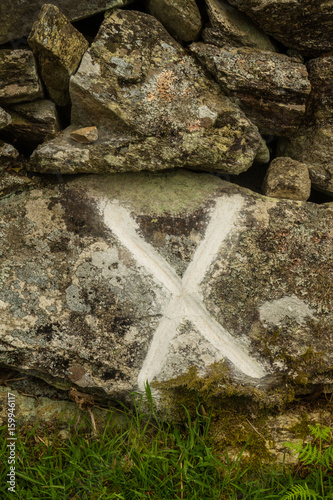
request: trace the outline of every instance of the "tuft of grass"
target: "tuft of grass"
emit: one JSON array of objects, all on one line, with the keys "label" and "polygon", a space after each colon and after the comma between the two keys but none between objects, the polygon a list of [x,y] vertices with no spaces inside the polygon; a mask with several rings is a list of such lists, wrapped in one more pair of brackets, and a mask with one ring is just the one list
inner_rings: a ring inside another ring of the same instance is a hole
[{"label": "tuft of grass", "polygon": [[[1,440],[1,461],[4,465],[0,471],[0,498],[23,500],[51,499],[62,500],[138,500],[143,499],[166,500],[172,499],[195,500],[258,500],[304,498],[297,496],[300,485],[319,496],[306,498],[320,498],[322,483],[325,488],[325,498],[333,498],[333,486],[324,475],[329,469],[322,469],[322,477],[317,461],[304,479],[295,476],[288,470],[276,470],[252,469],[242,464],[242,456],[249,443],[247,443],[236,459],[231,460],[226,450],[224,461],[214,450],[214,437],[211,431],[211,417],[202,410],[202,406],[198,404],[194,416],[184,407],[186,418],[182,426],[160,421],[154,412],[154,405],[149,386],[146,386],[146,398],[150,409],[149,414],[143,409],[147,407],[142,395],[133,394],[133,409],[122,406],[122,410],[110,411],[107,422],[94,424],[88,416],[81,418],[79,427],[71,426],[66,439],[61,439],[60,428],[48,430],[37,425],[28,430],[20,429],[16,443],[16,493],[8,492],[7,478],[8,470],[7,463],[8,451],[6,445],[7,427],[0,428]],[[123,418],[115,417],[116,413]]]}]

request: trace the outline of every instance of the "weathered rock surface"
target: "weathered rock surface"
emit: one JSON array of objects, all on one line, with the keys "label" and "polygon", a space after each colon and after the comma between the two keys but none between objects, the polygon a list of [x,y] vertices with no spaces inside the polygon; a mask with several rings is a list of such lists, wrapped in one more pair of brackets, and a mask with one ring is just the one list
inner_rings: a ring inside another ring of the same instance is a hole
[{"label": "weathered rock surface", "polygon": [[43,94],[42,86],[38,76],[36,64],[33,54],[30,50],[17,49],[19,50],[3,49],[0,52],[0,104],[5,106],[16,103],[26,101],[42,98]]},{"label": "weathered rock surface", "polygon": [[77,30],[59,10],[56,6],[49,4],[45,4],[42,8],[29,36],[28,42],[34,53],[38,59],[42,78],[45,84],[50,96],[55,103],[61,106],[66,105],[69,101],[69,81],[70,77],[77,69],[84,53],[88,48],[89,44],[82,34]]},{"label": "weathered rock surface", "polygon": [[5,133],[20,142],[21,144],[32,147],[56,136],[60,129],[56,107],[52,101],[44,99],[42,100],[36,100],[32,102],[19,104],[12,106],[8,111],[11,117],[11,123],[5,129]]},{"label": "weathered rock surface", "polygon": [[333,98],[332,83],[333,57],[329,55],[325,55],[316,59],[310,60],[307,64],[311,86],[311,92],[307,104],[306,116],[303,121],[302,126],[288,139],[281,140],[278,145],[278,154],[285,156],[289,156],[294,159],[301,162],[306,163],[309,169],[313,186],[317,189],[333,195],[333,148],[332,144],[333,138]]},{"label": "weathered rock surface", "polygon": [[266,32],[287,46],[299,50],[303,55],[314,56],[333,50],[333,40],[331,35],[333,27],[333,21],[332,6],[330,1],[320,0],[228,0],[230,4],[234,5],[249,16]]},{"label": "weathered rock surface", "polygon": [[78,70],[71,80],[70,88],[72,103],[72,123],[76,128],[98,126],[99,138],[95,144],[80,146],[67,139],[72,127],[49,144],[45,144],[37,150],[31,168],[37,171],[84,172],[109,172],[129,170],[153,170],[177,167],[186,167],[237,173],[248,169],[263,148],[262,141],[257,129],[229,99],[221,95],[218,85],[208,78],[198,63],[186,53],[182,47],[174,41],[157,20],[146,14],[130,11],[115,11],[104,22],[93,44],[85,54]]},{"label": "weathered rock surface", "polygon": [[263,133],[278,135],[288,135],[298,127],[305,112],[305,102],[311,88],[308,78],[306,66],[288,56],[251,48],[220,48],[199,42],[191,45],[190,49],[215,77],[223,90],[230,96],[234,97],[246,114],[259,128]]},{"label": "weathered rock surface", "polygon": [[233,46],[233,47],[246,46],[274,52],[276,50],[269,37],[254,24],[251,19],[238,10],[233,7],[225,0],[206,0],[209,19],[209,25],[203,31],[202,37],[206,43],[216,45],[220,47]]},{"label": "weathered rock surface", "polygon": [[313,118],[316,123],[324,122],[328,119],[333,119],[333,83],[332,85],[333,77],[333,55],[324,55],[324,56],[308,61],[307,66],[311,87],[310,101],[308,105],[308,114]]},{"label": "weathered rock surface", "polygon": [[196,40],[198,37],[202,28],[201,15],[195,0],[147,0],[146,2],[149,13],[155,17],[161,22],[171,35],[180,41],[189,42]]},{"label": "weathered rock surface", "polygon": [[[28,35],[33,25],[37,18],[41,8],[45,4],[45,0],[35,0],[32,2],[29,0],[12,0],[9,2],[1,0],[0,5],[0,18],[2,21],[0,27],[0,45],[8,41]],[[53,0],[52,3],[58,7],[70,21],[83,19],[97,13],[108,9],[122,7],[132,2],[132,0],[91,0],[87,1],[65,0]]]},{"label": "weathered rock surface", "polygon": [[278,154],[281,156],[288,156],[300,162],[307,164],[313,186],[317,189],[333,195],[333,128],[332,121],[322,124],[301,127],[294,136],[280,141],[278,147]]},{"label": "weathered rock surface", "polygon": [[18,151],[10,144],[8,144],[0,139],[0,175],[4,170],[4,169],[8,167],[11,162],[16,159],[19,155]]},{"label": "weathered rock surface", "polygon": [[201,374],[213,363],[223,360],[231,383],[241,382],[266,391],[261,396],[274,399],[274,385],[282,398],[285,391],[307,392],[316,383],[332,389],[332,234],[333,210],[331,206],[265,198],[205,174],[167,172],[163,174],[131,174],[83,177],[45,190],[35,189],[18,197],[0,201],[2,241],[0,303],[2,320],[0,327],[0,363],[41,378],[59,387],[67,388],[73,385],[104,396],[123,399],[134,389],[142,389],[146,379],[164,381],[183,374],[189,367],[196,366]]},{"label": "weathered rock surface", "polygon": [[305,201],[310,197],[311,191],[311,182],[307,165],[296,161],[286,157],[278,157],[273,160],[269,166],[264,182],[263,191],[265,195],[278,198],[282,198]]},{"label": "weathered rock surface", "polygon": [[1,129],[5,127],[11,123],[11,118],[10,114],[7,113],[4,109],[0,108],[0,129]]}]

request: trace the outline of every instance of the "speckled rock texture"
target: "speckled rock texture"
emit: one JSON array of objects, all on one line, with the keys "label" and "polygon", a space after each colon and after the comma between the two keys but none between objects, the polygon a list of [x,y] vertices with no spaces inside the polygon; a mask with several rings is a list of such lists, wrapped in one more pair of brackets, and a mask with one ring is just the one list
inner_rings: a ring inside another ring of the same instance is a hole
[{"label": "speckled rock texture", "polygon": [[209,18],[209,22],[203,31],[202,35],[204,42],[221,47],[231,46],[234,47],[244,46],[253,47],[263,50],[274,51],[276,50],[270,38],[253,23],[251,19],[235,8],[230,5],[226,0],[206,0],[207,9]]},{"label": "speckled rock texture", "polygon": [[161,22],[171,35],[180,41],[189,42],[196,40],[201,32],[202,24],[200,12],[195,0],[146,0],[148,12]]},{"label": "speckled rock texture", "polygon": [[34,147],[43,142],[56,136],[60,129],[56,105],[51,100],[43,99],[39,99],[32,102],[23,103],[11,106],[8,110],[11,118],[11,123],[5,128],[5,132],[11,139],[29,147]]},{"label": "speckled rock texture", "polygon": [[43,97],[42,85],[37,72],[37,66],[33,54],[30,50],[20,49],[16,50],[6,49],[0,49],[0,106],[7,106],[16,103],[26,101],[31,101],[35,99]]},{"label": "speckled rock texture", "polygon": [[84,127],[98,126],[99,140],[92,145],[77,145],[67,141],[71,128],[49,144],[45,144],[36,151],[31,169],[43,172],[59,171],[68,173],[85,172],[103,173],[145,169],[154,170],[176,167],[188,167],[203,170],[218,170],[236,174],[250,167],[258,153],[262,152],[263,144],[257,129],[245,116],[235,104],[221,94],[216,83],[208,78],[198,63],[172,38],[154,17],[139,12],[118,10],[111,13],[104,22],[93,44],[85,54],[78,70],[71,79],[70,88],[72,104],[72,125]]},{"label": "speckled rock texture", "polygon": [[268,134],[280,135],[289,135],[297,129],[305,112],[305,103],[311,88],[305,65],[288,56],[252,48],[221,48],[199,42],[191,45],[190,49],[202,63],[215,77],[224,92],[236,99],[240,106],[249,118],[257,125],[261,132]]},{"label": "speckled rock texture", "polygon": [[333,26],[333,14],[331,1],[325,0],[228,0],[230,4],[235,6],[252,18],[254,22],[260,26],[265,32],[281,42],[286,46],[299,50],[303,55],[315,57],[320,54],[331,51],[333,47],[333,40],[331,35]]},{"label": "speckled rock texture", "polygon": [[318,58],[310,60],[307,64],[311,86],[311,91],[307,105],[306,115],[301,126],[290,138],[281,140],[278,146],[278,151],[279,155],[288,156],[298,161],[306,163],[309,169],[312,183],[315,188],[333,195],[333,94],[332,85],[333,59],[332,55],[324,55]]},{"label": "speckled rock texture", "polygon": [[[0,44],[16,39],[27,36],[36,20],[41,9],[46,2],[43,0],[35,0],[32,2],[29,0],[12,0],[8,2],[5,0],[0,0],[0,17],[1,21],[0,30]],[[62,0],[53,0],[51,3],[59,8],[64,15],[71,21],[86,18],[100,12],[102,12],[108,9],[121,7],[130,4],[132,0]]]},{"label": "speckled rock texture", "polygon": [[41,10],[37,20],[33,26],[28,39],[29,44],[38,60],[42,78],[50,96],[55,103],[61,106],[66,105],[69,101],[69,81],[70,77],[77,69],[84,53],[88,48],[89,44],[82,34],[76,29],[60,11],[57,7],[51,4],[45,4]]},{"label": "speckled rock texture", "polygon": [[4,128],[5,127],[10,124],[11,120],[11,118],[10,114],[7,113],[4,109],[0,108],[0,129]]},{"label": "speckled rock texture", "polygon": [[215,362],[224,362],[231,381],[270,391],[278,390],[280,395],[292,388],[297,392],[307,392],[317,383],[332,389],[332,233],[333,211],[331,206],[265,198],[206,174],[170,171],[166,173],[145,173],[104,176],[83,176],[49,188],[37,189],[0,201],[1,239],[0,334],[0,364],[34,375],[62,389],[74,386],[104,397],[125,399],[132,390],[143,389],[146,380],[171,380],[195,365],[201,374]]},{"label": "speckled rock texture", "polygon": [[267,196],[279,198],[284,198],[294,200],[306,201],[310,197],[311,191],[311,182],[307,165],[303,163],[298,162],[287,157],[278,157],[273,160],[269,166],[264,180],[263,193]]},{"label": "speckled rock texture", "polygon": [[18,151],[12,145],[0,140],[0,175],[12,162],[12,161],[16,159],[19,155]]}]

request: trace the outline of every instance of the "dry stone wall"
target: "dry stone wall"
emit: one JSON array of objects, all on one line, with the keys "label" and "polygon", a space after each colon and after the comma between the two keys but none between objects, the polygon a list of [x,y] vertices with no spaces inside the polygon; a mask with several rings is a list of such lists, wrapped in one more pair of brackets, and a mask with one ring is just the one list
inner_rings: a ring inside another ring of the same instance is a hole
[{"label": "dry stone wall", "polygon": [[295,397],[332,392],[333,375],[333,261],[333,163],[332,36],[333,12],[328,2],[305,0],[207,0],[203,2],[176,0],[49,1],[0,1],[0,292],[0,366],[40,379],[65,392],[73,387],[101,398],[127,400],[131,391],[143,391],[146,380],[151,382],[162,412],[178,406],[176,395],[202,380],[215,393],[256,403],[256,407],[279,411]]}]

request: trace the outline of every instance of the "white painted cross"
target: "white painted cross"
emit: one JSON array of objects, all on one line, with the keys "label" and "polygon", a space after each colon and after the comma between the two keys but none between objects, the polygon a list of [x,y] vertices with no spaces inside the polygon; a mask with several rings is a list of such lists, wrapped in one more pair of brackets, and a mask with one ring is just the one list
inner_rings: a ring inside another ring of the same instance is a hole
[{"label": "white painted cross", "polygon": [[217,349],[221,356],[228,359],[241,371],[250,377],[259,378],[263,377],[266,373],[262,366],[245,352],[244,348],[238,345],[235,340],[209,313],[203,303],[199,290],[199,286],[219,248],[233,227],[243,203],[242,197],[238,195],[224,198],[218,198],[205,233],[204,237],[196,250],[192,261],[181,279],[160,254],[138,234],[139,227],[130,214],[118,201],[103,201],[100,206],[104,219],[105,224],[131,253],[139,265],[144,266],[154,277],[161,284],[169,291],[170,295],[169,301],[163,312],[163,316],[154,334],[149,350],[138,377],[138,386],[143,389],[146,381],[152,381],[159,373],[167,357],[169,346],[176,334],[179,324],[186,319],[190,320],[201,334],[207,340]]}]

